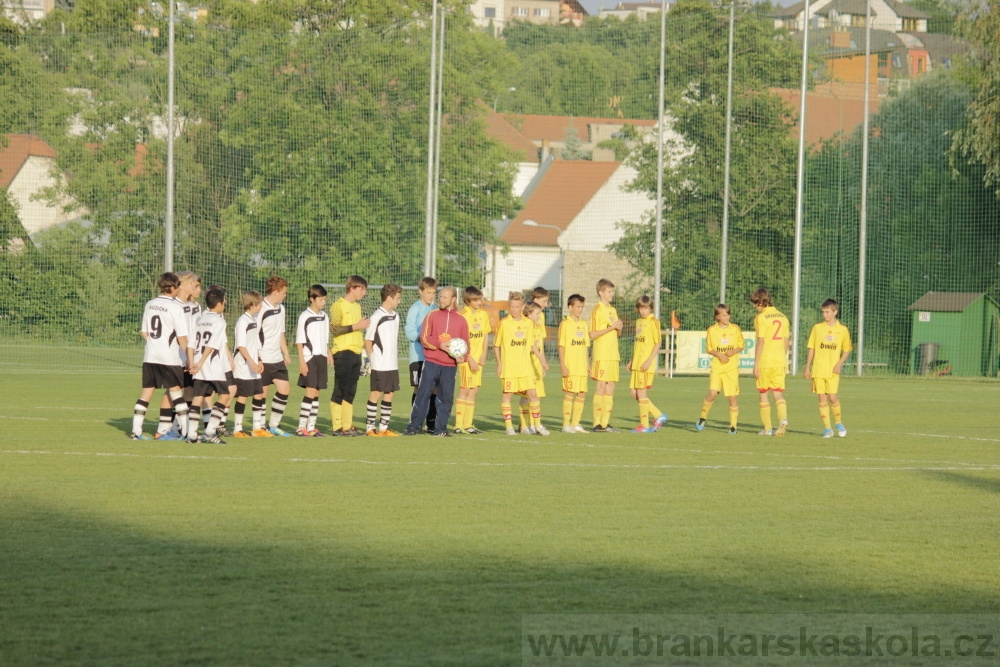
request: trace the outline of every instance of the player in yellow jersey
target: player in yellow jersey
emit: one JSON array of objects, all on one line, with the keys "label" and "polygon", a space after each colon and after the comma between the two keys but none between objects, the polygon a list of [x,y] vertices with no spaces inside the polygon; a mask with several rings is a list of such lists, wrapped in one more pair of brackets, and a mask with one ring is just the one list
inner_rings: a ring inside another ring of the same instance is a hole
[{"label": "player in yellow jersey", "polygon": [[367,294],[367,280],[355,274],[347,279],[345,296],[336,301],[330,308],[330,326],[332,341],[332,356],[334,364],[334,386],[330,403],[333,436],[362,436],[353,426],[353,404],[362,368],[362,355],[365,333],[371,321],[363,317],[359,301]]},{"label": "player in yellow jersey", "polygon": [[[632,359],[627,368],[631,371],[630,394],[639,404],[640,425],[632,430],[631,433],[648,433],[657,431],[669,418],[649,401],[647,392],[652,386],[656,368],[656,362],[661,346],[662,335],[659,321],[653,315],[653,301],[648,295],[643,295],[636,301],[636,308],[639,316],[635,324],[635,334]],[[654,420],[651,428],[649,421],[651,416]]]},{"label": "player in yellow jersey", "polygon": [[[523,312],[524,316],[531,320],[534,325],[534,342],[538,353],[531,356],[534,384],[539,401],[546,396],[544,384],[544,378],[549,367],[544,355],[544,340],[545,336],[544,313],[542,308],[536,301],[527,302]],[[536,430],[531,416],[530,403],[525,393],[520,400],[521,424],[520,433],[536,435]]]},{"label": "player in yellow jersey", "polygon": [[[531,292],[530,299],[525,306],[524,315],[532,320],[536,325],[536,338],[539,342],[539,347],[544,357],[545,351],[544,342],[547,338],[547,333],[544,310],[550,307],[550,293],[545,287],[537,286]],[[522,397],[519,407],[520,421],[520,430],[522,434],[534,434],[534,428],[531,417],[529,403],[526,398]],[[534,318],[529,311],[533,304],[542,310],[541,318]],[[539,394],[539,398],[545,397],[543,385]],[[538,359],[533,359],[533,366],[539,367]],[[536,372],[536,378],[540,373]]]},{"label": "player in yellow jersey", "polygon": [[815,325],[810,333],[804,377],[812,380],[812,390],[818,397],[820,414],[824,428],[823,437],[828,439],[834,435],[831,426],[831,410],[838,437],[846,437],[848,431],[842,422],[841,407],[838,396],[840,375],[843,365],[853,349],[849,330],[837,320],[839,306],[835,300],[829,299],[823,302],[821,309],[824,322]]},{"label": "player in yellow jersey", "polygon": [[725,304],[720,304],[715,307],[714,315],[716,323],[708,328],[706,339],[706,350],[712,357],[710,369],[709,391],[703,403],[700,417],[695,426],[697,431],[703,431],[709,412],[716,397],[721,392],[728,398],[730,422],[728,434],[736,434],[739,413],[738,398],[740,392],[739,383],[739,355],[745,348],[744,336],[739,327],[731,322],[730,308]]},{"label": "player in yellow jersey", "polygon": [[[789,322],[786,316],[774,307],[769,292],[761,287],[752,293],[751,300],[758,313],[754,320],[756,338],[754,372],[757,388],[760,395],[760,412],[764,428],[758,435],[772,436],[784,436],[788,428],[787,409],[784,397],[789,341]],[[769,393],[773,393],[779,422],[777,430],[772,428]]]},{"label": "player in yellow jersey", "polygon": [[615,286],[611,281],[603,278],[596,283],[599,302],[592,311],[590,319],[590,336],[593,343],[592,356],[593,362],[591,376],[596,382],[595,394],[593,400],[593,432],[620,432],[609,425],[615,386],[618,381],[620,360],[618,341],[623,325],[611,303],[615,293]]},{"label": "player in yellow jersey", "polygon": [[459,365],[459,392],[456,404],[456,414],[455,433],[479,434],[483,432],[473,426],[476,395],[482,383],[482,370],[486,357],[488,335],[492,332],[488,313],[482,309],[483,299],[483,292],[473,285],[463,289],[463,301],[466,305],[459,313],[467,320],[469,332],[469,349],[466,362]]},{"label": "player in yellow jersey", "polygon": [[541,423],[541,414],[540,403],[535,389],[534,374],[531,359],[531,354],[540,355],[534,336],[534,324],[523,313],[525,303],[523,294],[515,291],[510,293],[508,304],[509,315],[501,321],[494,339],[494,354],[497,360],[497,375],[501,378],[502,392],[501,411],[504,419],[507,435],[517,435],[512,423],[511,398],[513,394],[525,392],[529,400],[532,420],[536,431],[539,435],[548,436],[549,432]]},{"label": "player in yellow jersey", "polygon": [[588,322],[581,317],[585,302],[584,296],[574,293],[568,299],[567,303],[569,314],[560,324],[558,338],[558,347],[561,370],[563,395],[563,432],[572,433],[584,433],[587,431],[580,424],[584,408],[587,388],[588,358],[588,349],[591,344]]}]

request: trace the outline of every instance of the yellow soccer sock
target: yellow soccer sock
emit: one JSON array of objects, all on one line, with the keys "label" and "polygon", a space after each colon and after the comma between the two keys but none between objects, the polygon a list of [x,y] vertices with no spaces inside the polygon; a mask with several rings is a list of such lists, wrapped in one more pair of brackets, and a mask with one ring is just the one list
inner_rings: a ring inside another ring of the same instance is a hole
[{"label": "yellow soccer sock", "polygon": [[783,422],[787,422],[787,407],[785,399],[776,399],[776,408],[777,416],[779,423]]},{"label": "yellow soccer sock", "polygon": [[645,428],[649,428],[649,401],[646,399],[641,399],[638,401],[639,411],[639,422],[641,427]]},{"label": "yellow soccer sock", "polygon": [[602,418],[602,426],[607,427],[610,421],[613,404],[613,395],[605,395],[604,400],[604,406]]},{"label": "yellow soccer sock", "polygon": [[519,405],[520,421],[520,427],[522,430],[528,427],[532,423],[529,404],[526,399],[522,399]]},{"label": "yellow soccer sock", "polygon": [[353,404],[344,401],[341,405],[342,409],[342,414],[341,418],[342,422],[341,426],[342,430],[350,430],[353,426]]},{"label": "yellow soccer sock", "polygon": [[661,411],[647,398],[648,413],[649,417],[654,420],[658,418],[662,415],[662,411]]},{"label": "yellow soccer sock", "polygon": [[701,412],[700,419],[706,419],[713,405],[713,401],[704,400],[703,403]]},{"label": "yellow soccer sock", "polygon": [[830,408],[827,403],[819,403],[819,411],[821,418],[825,430],[831,429]]},{"label": "yellow soccer sock", "polygon": [[760,410],[760,414],[764,431],[768,431],[772,430],[771,409],[770,402],[763,402],[759,404]]},{"label": "yellow soccer sock", "polygon": [[730,427],[734,429],[737,427],[739,411],[739,408],[730,406],[729,410],[730,422]]},{"label": "yellow soccer sock", "polygon": [[541,414],[540,401],[537,400],[530,402],[529,407],[531,417],[533,425],[537,427],[541,426]]},{"label": "yellow soccer sock", "polygon": [[593,425],[596,427],[602,425],[603,421],[604,399],[604,395],[600,394],[595,394],[592,401],[593,405]]},{"label": "yellow soccer sock", "polygon": [[572,425],[576,426],[580,425],[585,407],[585,394],[579,394],[574,400],[572,418]]},{"label": "yellow soccer sock", "polygon": [[572,423],[572,417],[574,405],[574,397],[570,394],[564,394],[562,403],[563,421],[563,427],[570,426]]},{"label": "yellow soccer sock", "polygon": [[512,413],[511,406],[509,402],[502,402],[501,407],[501,411],[504,422],[507,429],[513,428],[512,421]]},{"label": "yellow soccer sock", "polygon": [[833,423],[838,424],[842,424],[842,418],[841,405],[839,401],[835,403],[833,402],[829,402],[831,413],[832,413]]},{"label": "yellow soccer sock", "polygon": [[475,403],[472,401],[466,401],[466,407],[465,428],[473,428],[475,409]]},{"label": "yellow soccer sock", "polygon": [[341,430],[342,414],[342,405],[331,401],[330,404],[330,409],[332,428],[334,432]]},{"label": "yellow soccer sock", "polygon": [[460,399],[455,401],[455,429],[462,430],[465,428],[464,423],[464,415],[466,402]]}]

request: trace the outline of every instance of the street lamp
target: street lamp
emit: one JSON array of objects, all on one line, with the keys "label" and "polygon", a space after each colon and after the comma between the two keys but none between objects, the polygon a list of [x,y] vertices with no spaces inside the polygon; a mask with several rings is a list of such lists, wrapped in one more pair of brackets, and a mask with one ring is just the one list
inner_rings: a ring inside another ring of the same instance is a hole
[{"label": "street lamp", "polygon": [[[499,98],[502,93],[498,93],[495,97],[493,108],[493,111],[496,112],[497,110],[497,106]],[[516,92],[517,88],[512,86],[508,88],[506,92]]]},{"label": "street lamp", "polygon": [[[559,297],[561,302],[563,297],[563,276],[565,263],[564,258],[564,251],[557,237],[557,246],[559,247],[560,255],[559,280]],[[522,225],[530,227],[546,228],[555,230],[560,236],[564,230],[554,225],[539,223],[531,219],[522,220]],[[560,313],[561,311],[561,304],[560,302]]]}]

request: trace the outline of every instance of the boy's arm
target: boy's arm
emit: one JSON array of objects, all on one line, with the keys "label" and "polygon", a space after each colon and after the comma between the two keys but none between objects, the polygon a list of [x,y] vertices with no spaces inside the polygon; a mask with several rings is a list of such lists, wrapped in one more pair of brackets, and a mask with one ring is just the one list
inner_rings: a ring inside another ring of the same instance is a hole
[{"label": "boy's arm", "polygon": [[283,359],[286,366],[290,364],[290,358],[289,349],[287,345],[285,333],[281,333],[279,340],[279,345],[283,355]]},{"label": "boy's arm", "polygon": [[540,347],[536,340],[532,348],[532,352],[536,357],[539,361],[543,371],[548,371],[548,365],[543,353],[541,352]]},{"label": "boy's arm", "polygon": [[250,368],[259,373],[263,369],[258,369],[258,361],[252,358],[246,348],[241,346],[237,348],[237,352],[245,359]]},{"label": "boy's arm", "polygon": [[494,356],[497,361],[497,375],[502,377],[502,363],[501,350],[500,346],[496,345],[495,344],[494,348]]},{"label": "boy's arm", "polygon": [[366,353],[369,358],[373,355],[373,341],[365,339],[365,349]]},{"label": "boy's arm", "polygon": [[200,359],[192,368],[190,372],[192,376],[197,373],[201,369],[204,364],[216,350],[216,348],[206,347],[202,350],[202,354]]},{"label": "boy's arm", "polygon": [[144,331],[141,331],[140,334],[142,338],[144,341],[148,340],[148,333]]},{"label": "boy's arm", "polygon": [[558,351],[562,377],[569,377],[569,370],[565,360],[565,347],[561,345],[558,347]]},{"label": "boy's arm", "polygon": [[662,343],[658,342],[650,355],[644,363],[642,364],[641,369],[643,372],[647,372],[655,360],[661,348]]},{"label": "boy's arm", "polygon": [[840,359],[833,369],[833,372],[838,375],[841,375],[843,365],[846,361],[849,356],[850,356],[851,350],[845,350],[842,354]]},{"label": "boy's arm", "polygon": [[807,352],[807,357],[804,370],[804,379],[811,379],[811,368],[815,353],[814,348],[809,348]]},{"label": "boy's arm", "polygon": [[308,374],[308,366],[304,359],[303,349],[304,345],[303,343],[297,343],[296,345],[299,363],[299,371],[300,375],[307,376]]},{"label": "boy's arm", "polygon": [[416,321],[416,315],[415,310],[418,304],[414,303],[410,308],[407,313],[404,326],[404,331],[407,338],[411,343],[416,343],[420,335],[420,328]]},{"label": "boy's arm", "polygon": [[227,344],[226,350],[229,360],[229,364],[231,369],[235,369],[235,360],[232,353]]}]

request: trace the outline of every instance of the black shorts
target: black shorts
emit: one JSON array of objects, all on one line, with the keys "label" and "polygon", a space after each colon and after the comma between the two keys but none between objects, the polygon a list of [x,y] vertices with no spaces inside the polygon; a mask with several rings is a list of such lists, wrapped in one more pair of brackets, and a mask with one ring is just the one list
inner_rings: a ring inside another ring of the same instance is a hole
[{"label": "black shorts", "polygon": [[327,388],[328,384],[328,363],[325,356],[315,355],[307,361],[308,375],[304,376],[299,376],[297,385],[302,388],[323,389]]},{"label": "black shorts", "polygon": [[225,377],[227,383],[229,387],[235,385],[235,379],[233,371],[226,371]]},{"label": "black shorts", "polygon": [[289,378],[288,370],[284,363],[264,363],[264,368],[261,379],[263,386],[268,386],[274,383],[273,380],[283,380],[287,382]]},{"label": "black shorts", "polygon": [[182,366],[170,366],[161,364],[149,363],[144,362],[142,365],[142,388],[162,388],[166,389],[182,387],[184,382],[183,371]]},{"label": "black shorts", "polygon": [[413,387],[418,387],[423,368],[424,362],[422,361],[417,361],[409,364],[410,384]]},{"label": "black shorts", "polygon": [[194,379],[194,397],[208,397],[214,394],[225,395],[229,394],[229,386],[225,380],[206,380]]},{"label": "black shorts", "polygon": [[236,379],[235,382],[237,388],[236,397],[252,397],[263,393],[263,385],[261,379],[257,378],[258,379]]},{"label": "black shorts", "polygon": [[382,371],[372,370],[370,374],[370,391],[374,392],[391,393],[398,391],[400,388],[399,375],[399,371]]},{"label": "black shorts", "polygon": [[186,368],[182,368],[183,378],[183,388],[193,388],[194,384],[194,379],[192,374]]}]

